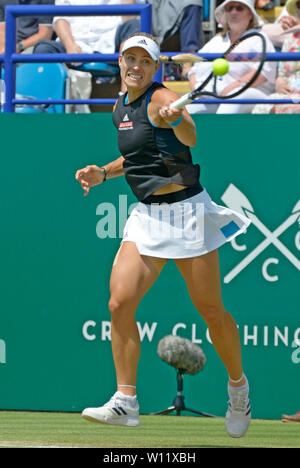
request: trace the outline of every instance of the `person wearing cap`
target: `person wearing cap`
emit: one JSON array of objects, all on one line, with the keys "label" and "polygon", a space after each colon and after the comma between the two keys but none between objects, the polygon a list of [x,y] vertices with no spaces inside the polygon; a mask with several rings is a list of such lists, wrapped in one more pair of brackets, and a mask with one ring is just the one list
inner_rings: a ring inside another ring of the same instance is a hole
[{"label": "person wearing cap", "polygon": [[[263,24],[262,20],[255,11],[253,0],[226,0],[216,8],[215,13],[216,20],[223,28],[222,32],[217,34],[209,41],[205,45],[199,52],[212,53],[224,53],[242,34],[251,29],[260,29]],[[257,63],[243,61],[245,62],[231,62],[228,73],[218,79],[217,84],[218,93],[225,95],[229,94],[240,88],[242,83],[249,81],[250,76],[254,74]],[[266,61],[264,65],[261,73],[253,85],[239,96],[242,99],[266,99],[274,90],[274,85],[276,74],[276,63]],[[245,113],[251,113],[255,104],[192,104],[188,107],[189,113],[213,113],[222,114]],[[189,80],[191,89],[195,89],[204,81],[211,71],[211,65],[208,61],[207,63],[196,63],[189,73]],[[254,36],[240,43],[235,49],[235,53],[252,52],[260,52],[261,48],[261,41]],[[267,48],[267,52],[274,52],[275,50],[270,40],[266,36]]]},{"label": "person wearing cap", "polygon": [[222,302],[218,256],[218,248],[245,230],[250,222],[247,218],[213,202],[199,181],[200,167],[193,163],[190,148],[196,144],[196,134],[194,122],[186,110],[170,108],[170,104],[178,99],[179,95],[153,80],[159,66],[160,51],[158,44],[150,34],[138,33],[125,40],[119,59],[121,76],[129,91],[118,99],[113,114],[113,121],[118,131],[118,145],[122,156],[102,167],[91,165],[77,171],[75,176],[87,196],[92,187],[112,178],[125,174],[126,180],[139,202],[130,215],[125,226],[121,246],[115,258],[110,280],[111,341],[117,380],[117,391],[108,403],[101,407],[85,409],[82,414],[85,419],[96,422],[128,426],[139,426],[139,407],[136,394],[137,369],[140,353],[140,339],[135,317],[135,313],[140,301],[156,280],[169,259],[173,259],[185,281],[192,301],[206,323],[213,343],[228,372],[230,405],[226,417],[226,431],[232,437],[242,437],[247,431],[251,417],[248,382],[243,372],[238,328],[232,316],[225,310]]}]

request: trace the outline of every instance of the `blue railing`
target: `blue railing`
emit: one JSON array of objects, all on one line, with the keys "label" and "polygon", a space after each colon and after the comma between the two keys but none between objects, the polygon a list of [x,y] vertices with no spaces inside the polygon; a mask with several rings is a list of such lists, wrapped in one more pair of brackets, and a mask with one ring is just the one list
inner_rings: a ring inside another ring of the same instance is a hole
[{"label": "blue railing", "polygon": [[[140,4],[138,5],[114,5],[76,6],[30,5],[20,6],[10,5],[6,6],[6,41],[5,54],[0,56],[0,64],[4,62],[5,72],[5,95],[4,112],[8,113],[13,112],[16,105],[65,104],[114,104],[117,99],[87,99],[83,100],[75,99],[37,99],[29,101],[25,99],[15,99],[16,74],[15,67],[16,63],[46,63],[81,62],[85,63],[92,62],[117,62],[119,54],[61,54],[20,54],[16,53],[16,17],[21,16],[39,16],[43,15],[60,16],[98,16],[129,15],[140,15],[141,23],[141,31],[151,33],[151,5],[147,4]],[[211,104],[218,103],[295,103],[293,99],[252,100],[248,99],[223,100],[213,99],[209,100],[199,99],[194,103],[207,103]],[[275,52],[277,53],[267,53],[266,61],[300,61],[300,53],[295,52],[289,53]],[[221,53],[202,53],[198,55],[210,61],[222,56]],[[169,56],[175,55],[177,53],[163,53]],[[161,74],[155,77],[161,80]],[[0,80],[1,78],[1,66],[0,68]]]},{"label": "blue railing", "polygon": [[[145,4],[138,5],[119,5],[71,6],[39,5],[26,5],[22,6],[10,5],[6,6],[6,33],[5,54],[0,56],[0,63],[4,61],[5,73],[5,95],[4,112],[13,112],[15,104],[22,104],[25,102],[15,99],[15,83],[16,79],[15,66],[16,63],[34,62],[85,62],[97,62],[118,61],[118,54],[91,54],[79,54],[16,54],[16,17],[21,16],[40,16],[44,15],[59,16],[105,16],[128,15],[140,15],[141,27],[141,31],[151,33],[151,5]],[[80,102],[90,104],[103,103],[102,100],[97,100],[91,99]],[[72,100],[65,100],[65,104],[77,103]],[[39,103],[30,101],[30,105]],[[49,104],[49,99],[42,102]],[[54,99],[50,104],[55,104]]]}]

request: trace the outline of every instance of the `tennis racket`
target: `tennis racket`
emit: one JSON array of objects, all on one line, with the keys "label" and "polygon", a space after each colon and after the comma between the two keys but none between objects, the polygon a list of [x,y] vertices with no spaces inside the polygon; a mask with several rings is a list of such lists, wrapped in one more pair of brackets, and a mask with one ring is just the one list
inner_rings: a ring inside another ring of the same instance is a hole
[{"label": "tennis racket", "polygon": [[[262,70],[266,57],[266,40],[263,34],[255,30],[250,30],[245,33],[231,45],[223,55],[222,58],[230,60],[230,56],[234,51],[236,47],[244,41],[252,37],[257,37],[260,41],[259,52],[255,53],[245,53],[239,54],[235,61],[250,60],[254,60],[259,63],[259,64],[255,72],[250,79],[246,82],[237,90],[227,95],[219,95],[217,91],[217,80],[218,78],[212,71],[209,75],[199,87],[192,91],[184,95],[170,105],[170,108],[175,108],[179,109],[190,103],[198,97],[201,96],[209,96],[224,100],[233,98],[241,94],[255,82]],[[212,91],[203,90],[212,80]]]}]

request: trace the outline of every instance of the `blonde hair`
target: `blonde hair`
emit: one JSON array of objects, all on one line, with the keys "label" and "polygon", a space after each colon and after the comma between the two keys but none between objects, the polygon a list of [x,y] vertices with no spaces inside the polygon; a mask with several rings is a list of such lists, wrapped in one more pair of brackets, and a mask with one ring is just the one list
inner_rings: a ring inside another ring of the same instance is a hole
[{"label": "blonde hair", "polygon": [[142,32],[139,32],[135,33],[128,37],[126,40],[132,37],[139,36],[143,36],[148,38],[154,41],[158,46],[159,48],[160,46],[160,45],[156,37],[149,33]]}]

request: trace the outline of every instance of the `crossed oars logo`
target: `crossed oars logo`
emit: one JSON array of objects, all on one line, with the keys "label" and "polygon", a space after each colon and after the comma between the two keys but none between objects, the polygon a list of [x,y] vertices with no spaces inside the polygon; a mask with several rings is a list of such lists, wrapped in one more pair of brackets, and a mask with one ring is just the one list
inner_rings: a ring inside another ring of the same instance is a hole
[{"label": "crossed oars logo", "polygon": [[293,208],[292,212],[286,220],[272,232],[265,226],[255,214],[252,205],[245,195],[235,186],[230,184],[221,198],[224,203],[231,209],[249,218],[256,227],[266,238],[255,248],[237,265],[225,276],[224,281],[225,283],[229,283],[233,279],[262,252],[271,244],[272,244],[300,271],[300,261],[278,238],[281,234],[287,230],[291,225],[297,221],[300,216],[300,199]]}]

